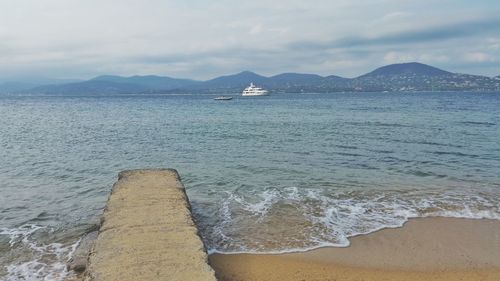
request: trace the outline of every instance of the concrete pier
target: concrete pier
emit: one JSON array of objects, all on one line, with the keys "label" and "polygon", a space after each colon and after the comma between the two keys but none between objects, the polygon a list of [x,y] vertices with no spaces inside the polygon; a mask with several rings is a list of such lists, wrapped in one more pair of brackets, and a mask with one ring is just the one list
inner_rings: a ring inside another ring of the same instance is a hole
[{"label": "concrete pier", "polygon": [[190,205],[177,171],[170,169],[162,170],[135,170],[120,172],[118,181],[114,185],[103,215],[98,237],[92,248],[84,278],[85,280],[100,281],[179,280],[202,281],[216,280],[214,272],[208,263],[206,250],[191,215]]}]

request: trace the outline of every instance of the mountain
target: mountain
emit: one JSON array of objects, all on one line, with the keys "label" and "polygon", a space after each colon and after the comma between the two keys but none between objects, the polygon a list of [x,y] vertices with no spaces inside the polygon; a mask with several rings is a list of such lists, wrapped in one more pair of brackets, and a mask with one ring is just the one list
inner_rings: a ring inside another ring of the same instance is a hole
[{"label": "mountain", "polygon": [[193,85],[199,82],[187,79],[179,79],[168,77],[156,76],[152,75],[148,76],[136,76],[126,77],[110,75],[102,75],[86,81],[80,82],[55,85],[49,85],[37,86],[27,91],[31,93],[46,94],[53,94],[57,95],[61,94],[74,95],[86,94],[93,95],[118,94],[150,93],[160,91],[165,91],[183,88],[189,85]]},{"label": "mountain", "polygon": [[198,83],[197,81],[186,79],[179,79],[168,77],[156,76],[152,75],[146,76],[137,76],[125,77],[109,75],[103,75],[90,79],[93,81],[105,81],[119,83],[124,83],[131,84],[140,85],[148,89],[155,90],[169,90],[181,88]]},{"label": "mountain", "polygon": [[282,92],[301,92],[304,88],[311,89],[313,92],[317,86],[322,84],[324,77],[314,74],[288,73],[281,74],[270,77],[266,84],[262,85],[266,88],[273,89],[278,89]]},{"label": "mountain", "polygon": [[124,83],[109,81],[90,80],[88,81],[58,85],[49,85],[41,86],[28,90],[29,93],[59,95],[95,95],[118,94],[131,94],[149,92],[149,88],[141,85],[128,83]]},{"label": "mountain", "polygon": [[[252,82],[273,92],[315,92],[319,93],[338,92],[358,92],[381,91],[399,92],[410,91],[500,91],[500,77],[493,78],[482,76],[449,72],[435,67],[415,62],[387,65],[355,78],[347,78],[331,75],[325,77],[313,74],[285,73],[269,77],[246,71],[231,75],[222,76],[206,81],[199,81],[158,76],[134,76],[126,77],[109,75],[99,76],[87,81],[55,85],[38,86],[22,92],[26,93],[79,95],[136,94],[200,93],[205,92],[222,94],[227,93],[232,94],[239,93]],[[24,89],[30,85],[11,85],[9,89]]]},{"label": "mountain", "polygon": [[324,79],[324,77],[314,74],[310,74],[290,73],[285,73],[277,75],[270,77],[270,78],[274,83],[303,84],[309,84],[318,82]]},{"label": "mountain", "polygon": [[222,76],[206,81],[200,83],[190,88],[201,89],[211,89],[215,90],[220,89],[228,89],[243,88],[248,86],[252,82],[256,84],[264,86],[269,80],[269,78],[265,77],[249,71],[245,71],[232,75]]},{"label": "mountain", "polygon": [[290,73],[284,73],[269,77],[262,76],[249,71],[244,71],[236,74],[218,77],[207,81],[197,83],[193,86],[186,87],[192,90],[201,90],[210,92],[225,93],[239,93],[251,83],[255,84],[275,92],[302,92],[306,91],[313,92],[327,92],[333,87],[346,88],[338,86],[345,84],[348,79],[336,76],[330,76],[324,77],[314,74]]},{"label": "mountain", "polygon": [[437,76],[443,76],[450,75],[453,73],[442,70],[438,68],[427,65],[420,63],[414,62],[409,63],[405,63],[395,64],[385,66],[378,68],[373,71],[359,77],[357,78],[365,77],[388,76],[424,76],[430,76],[428,77]]},{"label": "mountain", "polygon": [[15,92],[19,91],[26,90],[39,86],[39,84],[30,83],[26,82],[20,82],[14,81],[12,82],[8,82],[0,83],[0,93],[6,93]]},{"label": "mountain", "polygon": [[63,84],[76,82],[81,80],[69,79],[54,79],[35,77],[27,78],[19,78],[12,81],[0,82],[0,93],[9,93],[27,90],[40,86],[45,85],[52,84],[56,85],[57,84]]},{"label": "mountain", "polygon": [[333,89],[337,89],[334,91],[344,91],[348,82],[350,79],[345,78],[333,75],[327,76],[325,77],[313,74],[284,73],[271,77],[268,85],[271,89],[275,88],[280,90],[277,91],[284,92],[329,92]]},{"label": "mountain", "polygon": [[412,62],[413,63],[394,64],[382,67],[351,80],[348,87],[352,91],[452,91],[483,91],[498,90],[500,86],[498,82],[488,77],[448,72],[428,65]]}]

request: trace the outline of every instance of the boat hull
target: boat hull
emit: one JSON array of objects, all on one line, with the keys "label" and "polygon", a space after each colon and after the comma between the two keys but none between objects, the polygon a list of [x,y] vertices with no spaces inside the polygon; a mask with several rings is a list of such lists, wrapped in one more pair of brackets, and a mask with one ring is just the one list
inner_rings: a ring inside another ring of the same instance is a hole
[{"label": "boat hull", "polygon": [[267,92],[263,93],[243,93],[242,96],[267,96],[270,94]]},{"label": "boat hull", "polygon": [[214,98],[214,100],[231,100],[234,98],[232,97],[218,97]]}]

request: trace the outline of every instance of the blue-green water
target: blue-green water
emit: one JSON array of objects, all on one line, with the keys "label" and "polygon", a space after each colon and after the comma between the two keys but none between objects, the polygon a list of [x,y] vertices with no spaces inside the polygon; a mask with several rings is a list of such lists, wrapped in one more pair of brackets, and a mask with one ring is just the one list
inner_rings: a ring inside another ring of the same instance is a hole
[{"label": "blue-green water", "polygon": [[237,98],[226,102],[215,101],[208,95],[174,96],[55,97],[0,97],[0,280],[53,280],[65,277],[64,263],[78,239],[96,223],[118,172],[127,169],[151,167],[172,167],[178,170],[186,187],[204,240],[211,252],[278,252],[307,249],[325,245],[348,246],[348,237],[386,227],[397,227],[411,217],[441,216],[500,219],[500,93],[425,93],[403,94],[379,93],[345,94],[284,94],[258,98]]}]

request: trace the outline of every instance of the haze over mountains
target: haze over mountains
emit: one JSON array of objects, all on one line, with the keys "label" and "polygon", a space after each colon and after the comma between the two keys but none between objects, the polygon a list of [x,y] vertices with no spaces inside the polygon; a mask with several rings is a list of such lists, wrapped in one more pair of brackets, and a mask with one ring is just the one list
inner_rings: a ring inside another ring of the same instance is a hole
[{"label": "haze over mountains", "polygon": [[62,82],[58,83],[33,84],[12,82],[0,84],[0,92],[33,94],[74,95],[137,94],[155,93],[156,94],[213,92],[218,93],[238,93],[252,82],[273,92],[329,92],[400,91],[500,91],[500,77],[490,77],[466,74],[453,73],[420,63],[412,63],[394,64],[381,67],[373,71],[355,78],[345,78],[337,76],[323,76],[311,74],[285,73],[269,77],[262,76],[252,72],[246,71],[232,75],[222,76],[206,81],[200,81],[150,75],[125,77],[109,75],[99,76],[89,80],[67,83]]}]

